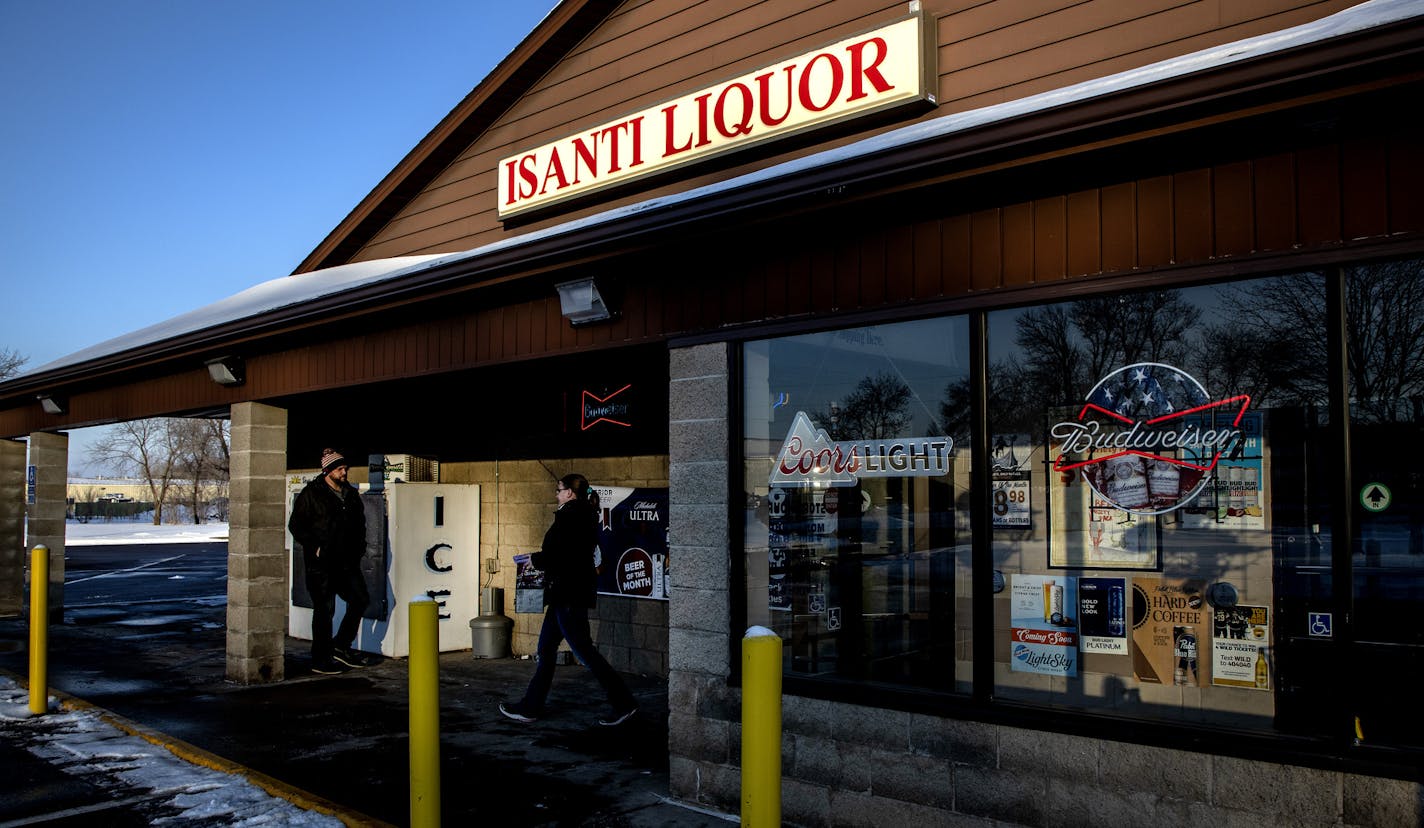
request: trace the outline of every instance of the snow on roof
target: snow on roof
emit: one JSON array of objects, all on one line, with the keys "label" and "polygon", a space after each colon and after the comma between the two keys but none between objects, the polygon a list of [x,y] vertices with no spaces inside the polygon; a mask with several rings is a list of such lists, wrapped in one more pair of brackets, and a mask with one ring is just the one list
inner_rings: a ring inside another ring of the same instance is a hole
[{"label": "snow on roof", "polygon": [[218,302],[65,356],[26,373],[37,373],[111,356],[210,327],[256,318],[270,312],[366,285],[391,282],[441,265],[475,259],[505,249],[563,235],[638,215],[895,149],[939,139],[963,131],[1304,46],[1417,17],[1424,16],[1424,0],[1371,0],[1314,22],[1223,45],[1000,104],[930,119],[836,148],[811,154],[721,182],[628,205],[461,252],[439,255],[409,256],[354,263],[267,281]]},{"label": "snow on roof", "polygon": [[111,355],[222,324],[258,315],[363,285],[397,277],[443,257],[436,255],[391,258],[353,263],[295,276],[284,276],[261,283],[214,303],[167,320],[97,344],[41,366],[28,373],[38,373]]}]

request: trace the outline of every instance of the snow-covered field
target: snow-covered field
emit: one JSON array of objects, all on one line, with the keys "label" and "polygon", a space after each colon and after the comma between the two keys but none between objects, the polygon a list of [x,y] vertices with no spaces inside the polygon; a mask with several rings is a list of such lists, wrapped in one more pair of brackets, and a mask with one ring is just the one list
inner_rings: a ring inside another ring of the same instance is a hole
[{"label": "snow-covered field", "polygon": [[151,543],[186,543],[228,540],[229,523],[179,524],[154,525],[149,521],[105,521],[99,520],[83,523],[71,520],[66,525],[66,545],[73,546]]}]

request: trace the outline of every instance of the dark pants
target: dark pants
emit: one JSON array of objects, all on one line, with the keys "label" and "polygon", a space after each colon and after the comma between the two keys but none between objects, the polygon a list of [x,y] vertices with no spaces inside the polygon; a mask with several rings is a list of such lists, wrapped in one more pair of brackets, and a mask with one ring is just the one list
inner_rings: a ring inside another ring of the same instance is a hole
[{"label": "dark pants", "polygon": [[[365,581],[356,563],[345,564],[330,569],[320,561],[306,561],[306,585],[313,604],[311,656],[313,663],[321,664],[331,660],[334,647],[349,648],[354,641],[360,621],[370,599]],[[332,633],[332,624],[335,612],[335,599],[338,595],[347,605],[334,639]]]},{"label": "dark pants", "polygon": [[602,686],[615,710],[622,713],[636,705],[633,696],[620,676],[595,648],[591,639],[587,608],[549,606],[546,611],[538,643],[536,670],[520,706],[531,712],[541,712],[553,680],[558,650],[561,641],[567,641],[577,660],[591,670]]}]

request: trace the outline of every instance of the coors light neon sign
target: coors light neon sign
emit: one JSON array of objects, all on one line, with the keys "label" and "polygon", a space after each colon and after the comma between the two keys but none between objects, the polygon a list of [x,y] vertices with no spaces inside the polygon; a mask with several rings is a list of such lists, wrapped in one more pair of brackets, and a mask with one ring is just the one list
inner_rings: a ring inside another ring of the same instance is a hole
[{"label": "coors light neon sign", "polygon": [[1149,515],[1171,512],[1195,498],[1209,481],[1219,459],[1242,441],[1241,422],[1251,402],[1247,394],[1213,400],[1198,380],[1174,367],[1160,363],[1144,362],[1123,367],[1103,377],[1089,393],[1075,421],[1057,422],[1049,432],[1061,444],[1053,468],[1059,472],[1078,470],[1098,496],[1125,512]]},{"label": "coors light neon sign", "polygon": [[771,486],[792,487],[828,486],[833,487],[853,486],[864,477],[939,476],[948,472],[953,440],[949,437],[873,439],[833,442],[826,431],[815,427],[806,412],[797,412],[791,428],[774,464],[769,480]]}]

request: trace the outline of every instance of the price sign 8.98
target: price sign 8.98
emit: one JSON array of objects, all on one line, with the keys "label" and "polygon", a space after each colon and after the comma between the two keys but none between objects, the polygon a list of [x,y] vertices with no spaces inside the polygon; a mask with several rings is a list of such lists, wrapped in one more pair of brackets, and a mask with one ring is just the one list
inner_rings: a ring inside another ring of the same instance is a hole
[{"label": "price sign 8.98", "polygon": [[1031,526],[1030,513],[1030,481],[1026,476],[993,480],[991,506],[994,527],[1027,527]]}]

